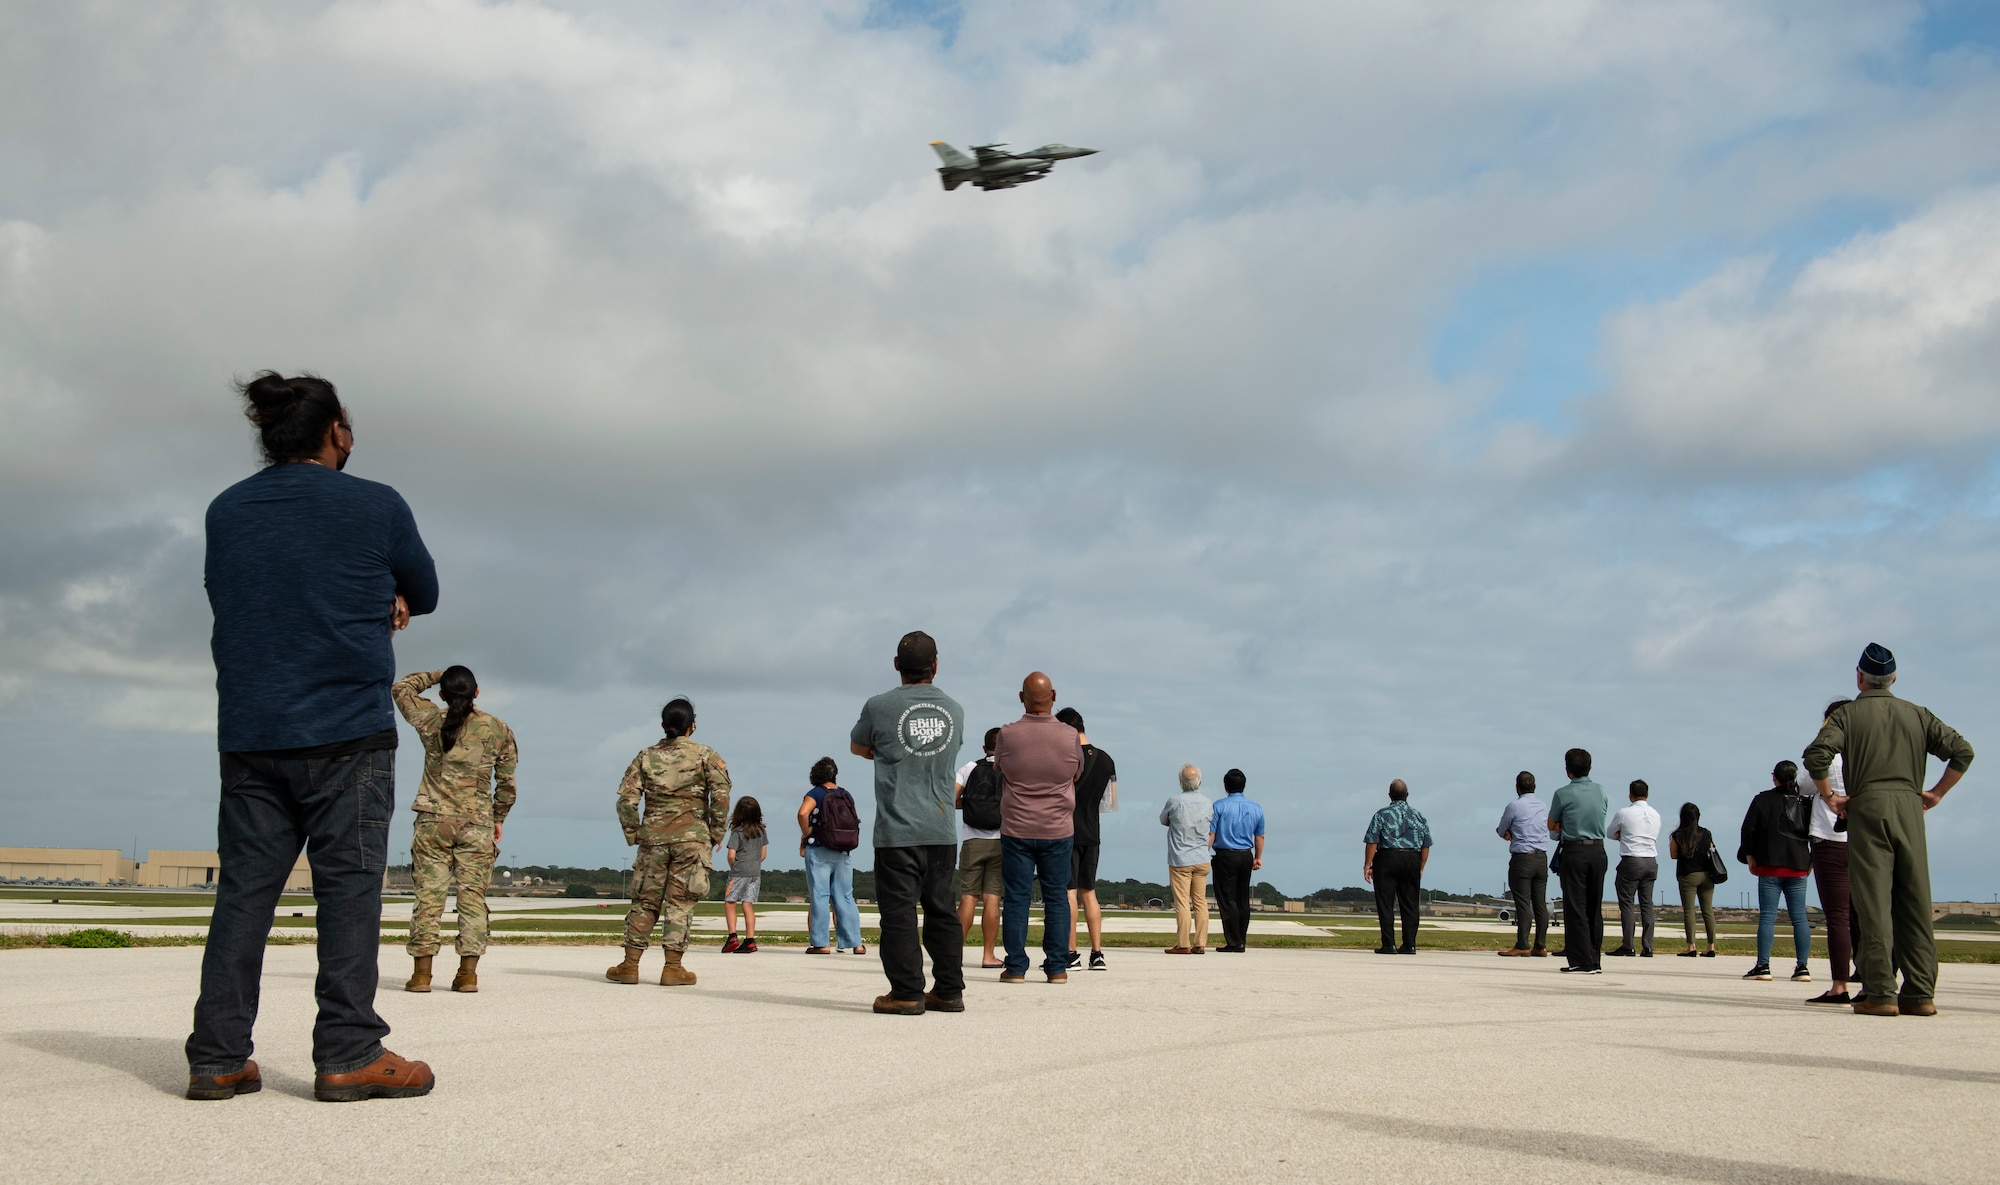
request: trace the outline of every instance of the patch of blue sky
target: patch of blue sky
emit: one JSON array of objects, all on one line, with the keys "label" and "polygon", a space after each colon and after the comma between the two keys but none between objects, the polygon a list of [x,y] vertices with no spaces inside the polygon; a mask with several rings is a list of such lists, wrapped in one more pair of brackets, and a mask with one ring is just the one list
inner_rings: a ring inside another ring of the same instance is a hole
[{"label": "patch of blue sky", "polygon": [[916,25],[926,25],[938,32],[941,47],[949,51],[956,43],[964,17],[962,4],[955,0],[871,0],[862,23],[864,28],[905,28]]},{"label": "patch of blue sky", "polygon": [[1709,274],[1728,255],[1713,248],[1645,257],[1615,252],[1567,256],[1486,270],[1473,276],[1457,293],[1428,350],[1430,368],[1442,382],[1487,385],[1494,396],[1472,428],[1477,432],[1507,422],[1527,420],[1558,434],[1568,428],[1567,402],[1601,389],[1605,379],[1599,364],[1599,331],[1605,317],[1631,304],[1668,298]]},{"label": "patch of blue sky", "polygon": [[1749,553],[1787,546],[1829,547],[1843,540],[1891,530],[1925,530],[1954,514],[1977,509],[1980,503],[2000,494],[2000,486],[1990,485],[1985,496],[1949,481],[1921,462],[1892,466],[1833,482],[1805,477],[1776,487],[1707,490],[1693,499],[1691,509],[1696,518]]},{"label": "patch of blue sky", "polygon": [[1929,0],[1923,7],[1923,14],[1916,27],[1916,49],[1926,56],[1963,49],[1978,49],[1991,53],[2000,52],[2000,4],[1990,0]]},{"label": "patch of blue sky", "polygon": [[1809,263],[1861,234],[1885,229],[1909,211],[1862,198],[1834,197],[1755,239],[1698,237],[1647,252],[1627,250],[1574,251],[1539,260],[1490,268],[1475,274],[1457,291],[1430,344],[1428,361],[1433,374],[1442,382],[1488,387],[1493,394],[1481,414],[1467,426],[1474,438],[1508,422],[1528,421],[1559,437],[1575,428],[1571,402],[1601,392],[1608,378],[1600,366],[1601,329],[1606,319],[1632,305],[1665,301],[1704,279],[1733,258],[1762,254],[1772,259],[1765,295],[1780,294]]}]

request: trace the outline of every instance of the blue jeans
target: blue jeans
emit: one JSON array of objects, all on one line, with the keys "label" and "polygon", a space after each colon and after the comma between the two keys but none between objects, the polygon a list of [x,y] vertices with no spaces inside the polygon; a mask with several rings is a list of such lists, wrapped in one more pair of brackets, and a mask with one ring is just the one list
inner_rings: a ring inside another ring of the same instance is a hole
[{"label": "blue jeans", "polygon": [[831,902],[838,945],[847,949],[861,945],[859,917],[853,891],[852,852],[834,851],[811,844],[804,850],[809,892],[809,944],[814,947],[828,946],[828,907]]},{"label": "blue jeans", "polygon": [[1031,883],[1039,877],[1044,905],[1043,970],[1049,974],[1066,973],[1072,921],[1067,896],[1072,860],[1073,838],[1049,839],[1023,839],[1003,835],[1001,852],[1003,883],[1002,930],[1005,949],[1005,975],[1025,975],[1030,965],[1025,946],[1029,924]]},{"label": "blue jeans", "polygon": [[1781,893],[1791,921],[1798,965],[1807,965],[1810,953],[1810,928],[1806,904],[1807,877],[1758,876],[1759,915],[1757,956],[1759,965],[1769,964],[1774,943],[1777,914]]},{"label": "blue jeans", "polygon": [[253,1051],[252,1031],[258,1010],[262,962],[279,897],[303,846],[308,857],[317,907],[318,1013],[312,1040],[316,1072],[329,1075],[361,1069],[380,1057],[389,1027],[375,1011],[383,884],[389,823],[394,804],[394,751],[384,749],[330,758],[294,759],[255,754],[223,754],[218,832],[219,876],[192,1031],[185,1048],[191,1074],[218,1075],[238,1072]]}]

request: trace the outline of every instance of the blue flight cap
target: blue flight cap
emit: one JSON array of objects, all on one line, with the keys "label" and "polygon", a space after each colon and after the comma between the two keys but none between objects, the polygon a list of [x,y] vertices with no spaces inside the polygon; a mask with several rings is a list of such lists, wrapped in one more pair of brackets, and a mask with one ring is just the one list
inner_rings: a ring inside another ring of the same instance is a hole
[{"label": "blue flight cap", "polygon": [[1877,643],[1870,642],[1866,647],[1856,667],[1864,675],[1883,676],[1893,674],[1897,669],[1895,657],[1891,651]]}]

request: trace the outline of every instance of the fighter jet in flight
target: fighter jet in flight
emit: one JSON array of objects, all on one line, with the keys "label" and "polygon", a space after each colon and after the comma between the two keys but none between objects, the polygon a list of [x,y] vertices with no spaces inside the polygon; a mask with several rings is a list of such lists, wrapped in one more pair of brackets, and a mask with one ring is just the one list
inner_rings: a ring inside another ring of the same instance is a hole
[{"label": "fighter jet in flight", "polygon": [[938,169],[944,189],[950,192],[968,181],[983,190],[999,190],[1042,179],[1058,161],[1095,154],[1096,150],[1051,143],[1019,154],[1004,152],[1005,144],[980,145],[972,147],[977,159],[969,158],[956,147],[941,141],[930,144],[944,165]]}]

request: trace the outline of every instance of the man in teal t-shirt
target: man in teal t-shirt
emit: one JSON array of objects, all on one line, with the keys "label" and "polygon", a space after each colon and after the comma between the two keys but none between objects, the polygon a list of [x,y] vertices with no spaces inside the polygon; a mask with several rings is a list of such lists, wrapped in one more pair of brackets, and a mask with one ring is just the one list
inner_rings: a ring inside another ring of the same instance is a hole
[{"label": "man in teal t-shirt", "polygon": [[[925,1010],[963,1012],[962,931],[958,916],[954,881],[957,851],[956,766],[964,735],[964,709],[932,684],[939,663],[936,643],[926,632],[914,631],[901,638],[895,662],[902,685],[869,699],[850,735],[850,752],[874,761],[876,818],[873,828],[876,888],[880,922],[879,954],[891,991],[873,1002],[876,1013],[920,1016]],[[923,952],[931,954],[934,989],[924,991]],[[923,912],[920,947],[918,912]]]},{"label": "man in teal t-shirt", "polygon": [[1603,887],[1608,865],[1604,846],[1608,801],[1604,788],[1589,779],[1593,757],[1585,750],[1575,747],[1565,754],[1565,770],[1571,780],[1551,798],[1548,816],[1548,831],[1559,840],[1560,880],[1563,896],[1566,964],[1561,971],[1600,975],[1604,923],[1602,913]]}]

